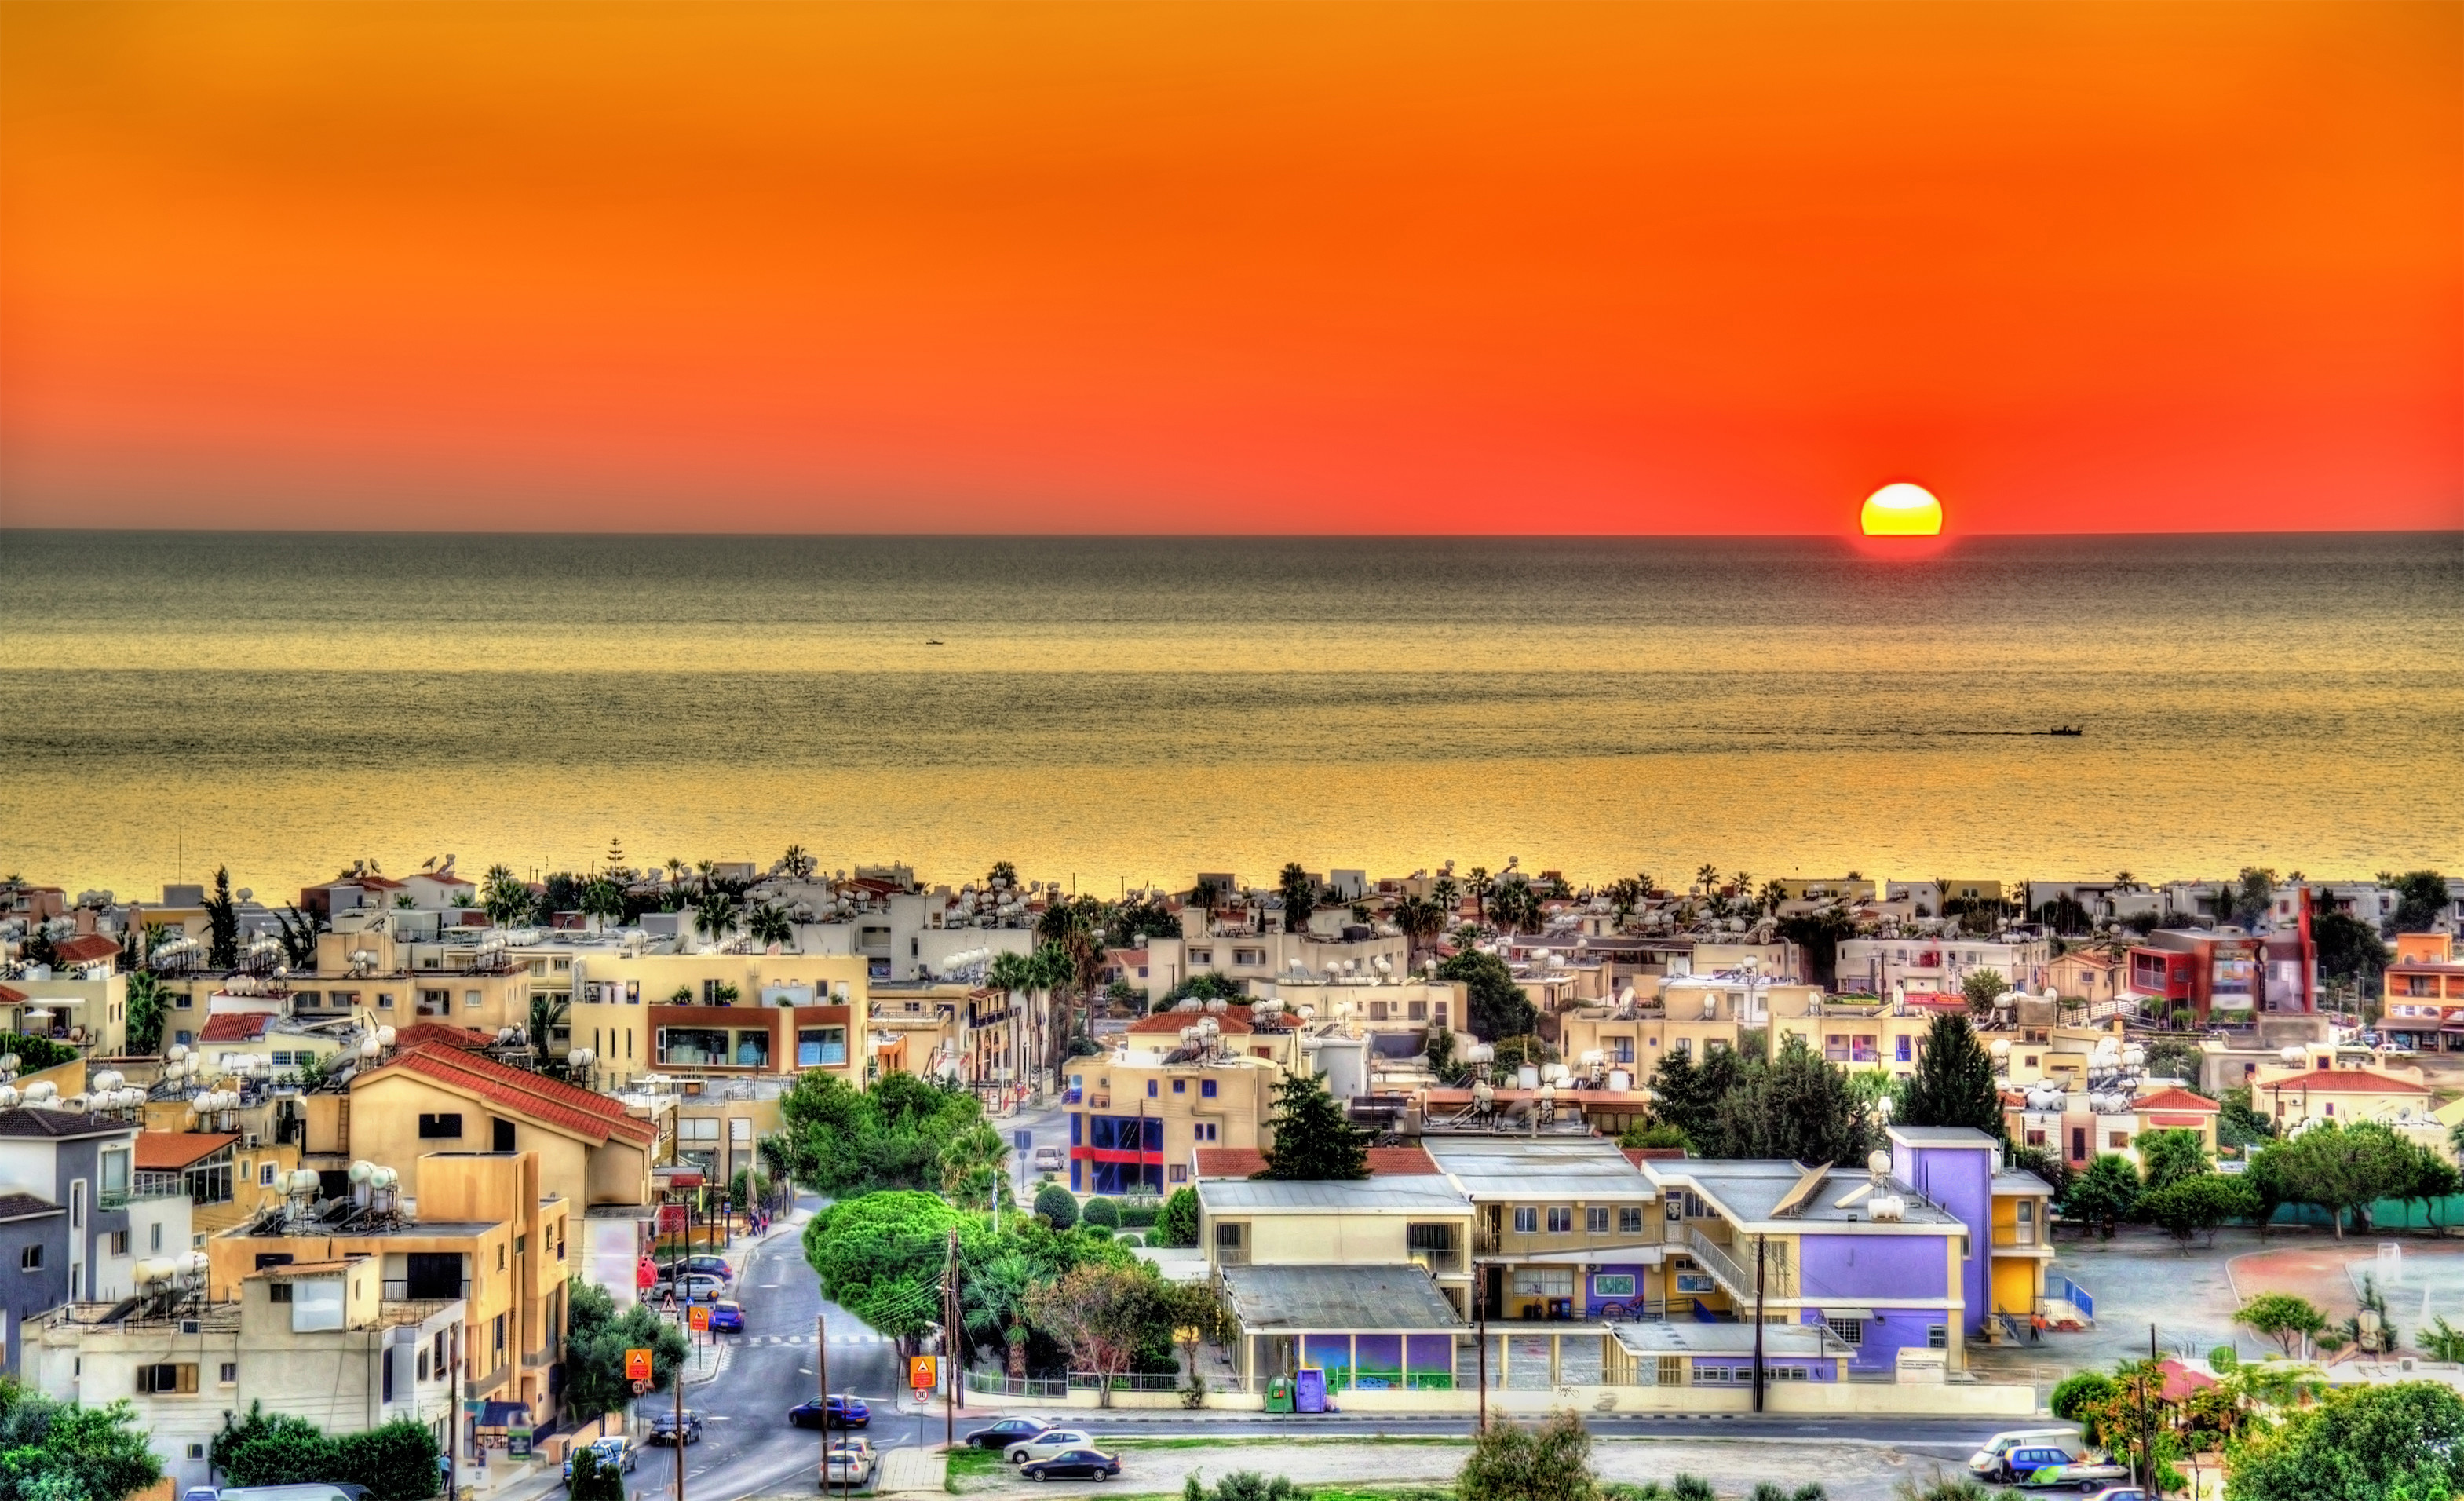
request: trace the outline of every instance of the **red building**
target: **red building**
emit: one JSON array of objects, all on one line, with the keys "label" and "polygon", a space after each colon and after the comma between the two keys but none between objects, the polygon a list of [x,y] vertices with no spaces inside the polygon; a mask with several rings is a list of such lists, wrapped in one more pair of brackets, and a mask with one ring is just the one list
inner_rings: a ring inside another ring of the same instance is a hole
[{"label": "red building", "polygon": [[2232,930],[2160,929],[2129,950],[2126,996],[2161,1001],[2167,1011],[2189,1005],[2201,1025],[2250,1025],[2258,1014],[2304,1014],[2316,1010],[2315,950],[2307,934],[2306,911],[2299,933],[2256,936]]}]

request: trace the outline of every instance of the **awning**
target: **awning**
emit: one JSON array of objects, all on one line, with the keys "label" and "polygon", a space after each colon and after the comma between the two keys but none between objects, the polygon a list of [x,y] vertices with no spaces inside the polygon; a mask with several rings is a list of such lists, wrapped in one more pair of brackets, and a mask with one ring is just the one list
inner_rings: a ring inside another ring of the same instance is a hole
[{"label": "awning", "polygon": [[488,1401],[481,1403],[482,1409],[477,1418],[477,1426],[484,1427],[531,1426],[532,1419],[529,1405],[521,1402]]},{"label": "awning", "polygon": [[1869,1320],[1876,1316],[1873,1309],[1865,1307],[1845,1307],[1825,1305],[1819,1310],[1825,1318],[1847,1318]]}]

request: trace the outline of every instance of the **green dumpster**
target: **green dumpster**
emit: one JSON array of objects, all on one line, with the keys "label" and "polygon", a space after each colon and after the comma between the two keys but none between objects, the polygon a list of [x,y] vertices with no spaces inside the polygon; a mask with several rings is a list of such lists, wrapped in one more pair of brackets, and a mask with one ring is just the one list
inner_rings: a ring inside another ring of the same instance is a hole
[{"label": "green dumpster", "polygon": [[1269,1380],[1265,1397],[1265,1412],[1292,1414],[1295,1409],[1294,1382],[1288,1378],[1276,1378]]}]

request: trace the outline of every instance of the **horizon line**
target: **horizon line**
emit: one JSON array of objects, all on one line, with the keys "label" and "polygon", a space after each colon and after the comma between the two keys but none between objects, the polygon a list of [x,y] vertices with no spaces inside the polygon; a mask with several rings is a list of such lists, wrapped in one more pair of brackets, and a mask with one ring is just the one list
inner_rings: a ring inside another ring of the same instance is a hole
[{"label": "horizon line", "polygon": [[933,541],[1664,541],[1894,542],[1916,541],[1942,546],[1971,540],[2261,539],[2338,537],[2464,537],[2464,519],[2454,526],[2435,528],[2376,527],[2101,531],[1961,531],[1921,538],[1877,538],[1855,532],[1567,531],[1463,532],[1320,531],[1279,532],[1074,531],[991,532],[983,531],[644,529],[612,527],[585,529],[214,526],[30,525],[0,520],[0,534],[79,536],[473,537],[539,539],[630,538],[729,540],[812,539]]}]

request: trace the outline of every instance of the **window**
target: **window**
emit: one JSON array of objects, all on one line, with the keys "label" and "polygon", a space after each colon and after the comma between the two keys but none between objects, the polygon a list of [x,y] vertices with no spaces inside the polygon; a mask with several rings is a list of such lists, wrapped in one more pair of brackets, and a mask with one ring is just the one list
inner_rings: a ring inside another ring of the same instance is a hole
[{"label": "window", "polygon": [[198,1389],[196,1365],[191,1363],[139,1365],[136,1375],[136,1390],[141,1394],[194,1394]]},{"label": "window", "polygon": [[1565,1234],[1572,1232],[1573,1213],[1571,1206],[1551,1206],[1548,1211],[1548,1229],[1551,1234]]},{"label": "window", "polygon": [[462,1115],[458,1113],[422,1114],[418,1115],[417,1134],[421,1138],[446,1138],[458,1139],[462,1135]]},{"label": "window", "polygon": [[2130,1138],[2129,1134],[2125,1131],[2114,1131],[2108,1133],[2108,1139],[2110,1147],[2118,1150],[2127,1148]]},{"label": "window", "polygon": [[390,1348],[383,1353],[382,1401],[390,1404],[395,1399],[395,1363],[394,1353]]},{"label": "window", "polygon": [[1513,1211],[1514,1231],[1519,1234],[1533,1234],[1538,1232],[1538,1211],[1536,1207],[1518,1206]]},{"label": "window", "polygon": [[1218,1097],[1218,1081],[1211,1079],[1200,1080],[1200,1097],[1210,1099]]},{"label": "window", "polygon": [[99,1190],[104,1193],[124,1192],[128,1189],[131,1153],[125,1150],[106,1150],[99,1155]]},{"label": "window", "polygon": [[464,1006],[466,1010],[478,1010],[482,1004],[482,992],[478,990],[465,990],[464,999]]},{"label": "window", "polygon": [[1205,1121],[1193,1123],[1193,1139],[1202,1142],[1216,1142],[1219,1138],[1217,1123]]},{"label": "window", "polygon": [[844,1026],[803,1028],[799,1030],[797,1063],[799,1068],[845,1066],[847,1060],[847,1032]]},{"label": "window", "polygon": [[130,1253],[131,1242],[131,1233],[127,1228],[109,1232],[109,1254],[124,1258]]},{"label": "window", "polygon": [[1590,1234],[1604,1234],[1610,1231],[1610,1209],[1605,1206],[1591,1206],[1586,1209],[1586,1231]]},{"label": "window", "polygon": [[1177,1094],[1182,1094],[1186,1093],[1187,1080],[1176,1077],[1173,1081],[1173,1092]]},{"label": "window", "polygon": [[275,1304],[290,1304],[294,1298],[294,1286],[286,1281],[277,1281],[271,1284],[268,1290],[269,1302]]},{"label": "window", "polygon": [[1895,1061],[1903,1063],[1912,1062],[1912,1038],[1903,1033],[1895,1039]]},{"label": "window", "polygon": [[1859,1317],[1828,1317],[1824,1320],[1831,1332],[1842,1342],[1853,1347],[1861,1346],[1864,1321]]},{"label": "window", "polygon": [[21,1247],[20,1264],[21,1271],[37,1271],[43,1269],[44,1261],[44,1247],[38,1243]]},{"label": "window", "polygon": [[1624,1234],[1640,1234],[1643,1228],[1643,1208],[1638,1205],[1628,1205],[1618,1208],[1618,1231]]},{"label": "window", "polygon": [[1159,1093],[1159,1081],[1151,1078],[1146,1081],[1146,1093],[1148,1097],[1153,1098],[1157,1097]]},{"label": "window", "polygon": [[1574,1269],[1571,1268],[1520,1267],[1511,1269],[1512,1293],[1527,1296],[1549,1297],[1571,1297],[1573,1291]]},{"label": "window", "polygon": [[416,1367],[416,1379],[423,1381],[430,1380],[430,1363],[429,1355],[427,1349],[421,1348],[418,1354]]},{"label": "window", "polygon": [[1930,1349],[1946,1349],[1947,1345],[1947,1333],[1946,1324],[1929,1324],[1926,1330],[1926,1347]]},{"label": "window", "polygon": [[657,1061],[664,1065],[702,1066],[726,1064],[729,1060],[730,1036],[727,1030],[719,1028],[661,1027],[657,1036]]},{"label": "window", "polygon": [[238,1367],[236,1362],[222,1362],[219,1367],[218,1383],[227,1385],[235,1384]]},{"label": "window", "polygon": [[1171,1164],[1167,1170],[1167,1180],[1173,1183],[1181,1183],[1185,1181],[1187,1170],[1183,1164]]},{"label": "window", "polygon": [[207,1458],[207,1445],[202,1442],[191,1442],[187,1446],[187,1457],[191,1460],[203,1460]]},{"label": "window", "polygon": [[293,1052],[289,1050],[277,1049],[271,1052],[271,1062],[273,1066],[279,1068],[286,1068],[292,1066],[294,1058]]},{"label": "window", "polygon": [[273,1161],[267,1161],[260,1164],[258,1174],[258,1182],[260,1186],[273,1186],[275,1181],[276,1167]]},{"label": "window", "polygon": [[377,1010],[388,1010],[394,1008],[395,1003],[393,994],[389,992],[379,992],[377,1002]]},{"label": "window", "polygon": [[163,1225],[158,1222],[150,1226],[150,1240],[149,1250],[159,1252],[163,1247]]}]

